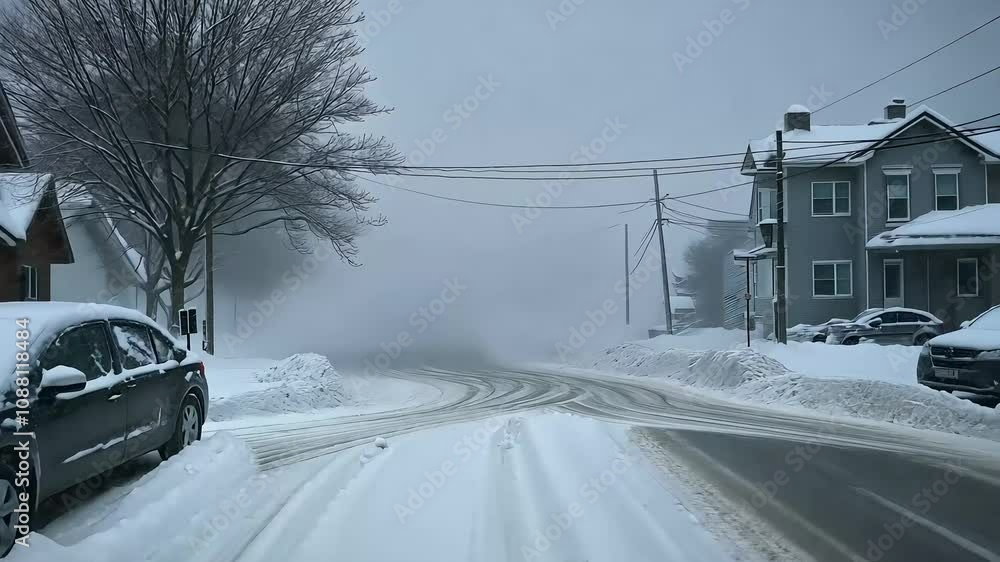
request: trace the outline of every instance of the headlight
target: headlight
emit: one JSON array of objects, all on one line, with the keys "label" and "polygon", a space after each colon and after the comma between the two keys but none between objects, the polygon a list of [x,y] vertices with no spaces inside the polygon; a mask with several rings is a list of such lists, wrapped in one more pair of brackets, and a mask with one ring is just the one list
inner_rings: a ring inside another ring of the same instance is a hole
[{"label": "headlight", "polygon": [[930,342],[925,342],[925,343],[922,347],[920,354],[920,355],[924,356],[932,354],[931,353],[931,347],[929,343]]}]

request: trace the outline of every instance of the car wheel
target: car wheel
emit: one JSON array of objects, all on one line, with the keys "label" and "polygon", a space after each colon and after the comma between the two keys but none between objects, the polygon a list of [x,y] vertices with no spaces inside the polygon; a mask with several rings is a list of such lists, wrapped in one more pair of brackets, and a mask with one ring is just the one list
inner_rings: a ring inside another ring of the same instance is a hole
[{"label": "car wheel", "polygon": [[842,344],[845,345],[854,345],[858,344],[860,340],[859,339],[858,337],[848,337],[843,340]]},{"label": "car wheel", "polygon": [[918,346],[922,346],[928,342],[931,338],[930,334],[923,333],[925,334],[919,334],[914,340],[914,344]]},{"label": "car wheel", "polygon": [[812,342],[817,343],[825,343],[827,336],[822,334],[818,334],[814,336],[813,335]]},{"label": "car wheel", "polygon": [[[0,557],[5,557],[14,547],[16,539],[22,536],[15,528],[18,514],[14,512],[18,502],[18,491],[15,485],[16,476],[13,470],[5,465],[0,465]],[[32,514],[29,506],[28,520],[30,521]]]},{"label": "car wheel", "polygon": [[162,459],[166,460],[175,455],[187,446],[200,439],[202,427],[202,416],[200,404],[194,395],[188,394],[182,402],[174,432],[169,441],[158,450]]}]

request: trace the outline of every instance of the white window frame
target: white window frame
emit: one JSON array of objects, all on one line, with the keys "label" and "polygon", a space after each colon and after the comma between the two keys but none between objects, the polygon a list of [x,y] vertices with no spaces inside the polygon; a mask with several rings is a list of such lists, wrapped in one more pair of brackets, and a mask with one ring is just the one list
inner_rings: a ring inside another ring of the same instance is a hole
[{"label": "white window frame", "polygon": [[[849,298],[853,297],[853,260],[817,260],[812,262],[812,292],[813,298],[823,299],[844,298]],[[816,265],[834,265],[834,294],[830,295],[822,295],[816,293]],[[849,282],[849,293],[840,293],[837,281],[837,266],[847,265],[850,269]]]},{"label": "white window frame", "polygon": [[[910,179],[911,171],[907,169],[905,170],[882,170],[885,177],[886,211],[886,223],[892,223],[907,222],[911,220],[911,183]],[[907,192],[906,196],[907,208],[906,218],[890,217],[891,201],[889,194],[889,177],[893,176],[905,176]]]},{"label": "white window frame", "polygon": [[[776,219],[776,210],[772,214],[771,210],[773,202],[776,207],[776,189],[764,188],[759,188],[757,192],[757,224],[760,224],[763,220],[770,219]],[[766,192],[768,201],[767,210],[767,215],[765,218],[763,211],[765,207],[763,204],[764,202],[764,195]]]},{"label": "white window frame", "polygon": [[21,274],[23,279],[25,279],[26,286],[24,288],[24,299],[27,301],[38,301],[38,269],[31,265],[21,265]]},{"label": "white window frame", "polygon": [[[956,205],[955,210],[960,209],[961,207],[960,190],[960,170],[953,168],[935,168],[933,170],[935,186],[935,210],[941,210],[938,203],[941,196],[939,192],[938,177],[946,175],[955,177],[955,193]],[[944,195],[949,197],[951,195]]]},{"label": "white window frame", "polygon": [[[980,296],[979,263],[979,258],[958,258],[956,261],[956,280],[957,296],[962,297],[976,297]],[[960,273],[962,262],[966,263],[973,262],[975,269],[975,293],[964,293],[964,289],[961,282],[961,275]]]},{"label": "white window frame", "polygon": [[889,298],[886,293],[886,282],[887,278],[886,271],[886,266],[891,264],[895,265],[899,265],[901,274],[900,275],[900,294],[898,298],[906,300],[904,299],[905,292],[905,280],[904,259],[893,258],[895,259],[883,259],[883,299]]},{"label": "white window frame", "polygon": [[[852,200],[851,193],[851,182],[838,180],[811,181],[811,215],[814,217],[842,217],[851,215]],[[833,186],[832,199],[832,213],[828,214],[817,214],[815,211],[815,188],[817,184],[830,184]],[[837,184],[846,184],[847,188],[847,212],[837,212],[836,206],[837,198]]]}]

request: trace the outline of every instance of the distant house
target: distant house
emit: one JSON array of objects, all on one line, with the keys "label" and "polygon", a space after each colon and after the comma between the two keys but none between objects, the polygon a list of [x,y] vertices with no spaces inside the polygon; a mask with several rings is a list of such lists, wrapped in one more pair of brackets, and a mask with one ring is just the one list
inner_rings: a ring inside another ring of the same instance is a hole
[{"label": "distant house", "polygon": [[106,213],[102,212],[97,202],[88,194],[79,189],[73,189],[71,195],[65,196],[67,189],[63,188],[59,191],[63,195],[60,206],[64,214],[67,232],[74,251],[74,263],[55,266],[52,287],[53,300],[110,304],[132,308],[145,312],[145,292],[142,288],[146,281],[147,268],[143,256],[134,245],[127,240],[121,228]]},{"label": "distant house", "polygon": [[[788,325],[821,323],[831,318],[851,318],[866,308],[902,306],[927,310],[954,327],[1000,301],[1000,287],[994,267],[1000,254],[1000,133],[966,129],[927,107],[908,108],[902,99],[893,99],[880,118],[858,125],[816,125],[808,109],[793,105],[784,116],[784,132],[786,277],[788,301]],[[756,240],[737,256],[751,263],[752,313],[772,329],[775,245],[763,236],[777,226],[775,191],[775,134],[749,143],[741,173],[753,177],[753,197],[748,214]],[[903,317],[884,320],[883,326],[906,321]]]},{"label": "distant house", "polygon": [[51,265],[73,263],[73,255],[58,204],[52,175],[24,172],[29,162],[6,94],[0,84],[0,301],[33,300],[51,300]]}]

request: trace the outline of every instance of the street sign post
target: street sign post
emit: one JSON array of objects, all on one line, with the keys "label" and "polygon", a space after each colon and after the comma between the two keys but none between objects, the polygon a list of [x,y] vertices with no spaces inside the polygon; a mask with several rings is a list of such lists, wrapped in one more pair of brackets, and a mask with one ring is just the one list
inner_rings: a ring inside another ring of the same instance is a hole
[{"label": "street sign post", "polygon": [[198,333],[197,314],[197,309],[193,308],[189,309],[181,309],[179,312],[179,319],[180,335],[187,335],[187,348],[190,352],[191,346],[191,333]]}]

